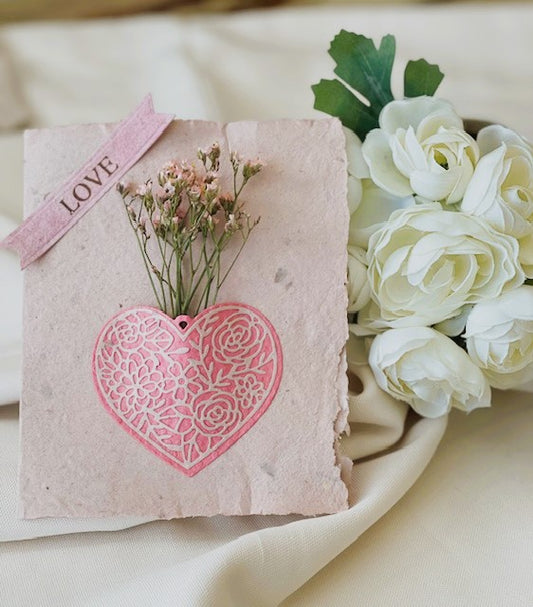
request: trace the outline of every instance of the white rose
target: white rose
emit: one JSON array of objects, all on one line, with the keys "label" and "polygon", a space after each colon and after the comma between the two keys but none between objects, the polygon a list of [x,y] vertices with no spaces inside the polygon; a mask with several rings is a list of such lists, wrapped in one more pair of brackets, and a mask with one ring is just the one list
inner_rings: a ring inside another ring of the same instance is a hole
[{"label": "white rose", "polygon": [[453,407],[468,412],[476,408],[490,406],[491,393],[489,383],[479,368],[475,366],[465,351],[444,335],[428,327],[414,327],[406,329],[393,329],[376,336],[370,348],[369,362],[379,386],[394,397],[410,404],[415,411],[424,416],[433,418],[446,414]]},{"label": "white rose", "polygon": [[410,196],[402,198],[395,196],[380,188],[369,179],[363,179],[362,184],[362,194],[360,203],[350,217],[349,245],[361,247],[366,249],[371,235],[386,223],[393,211],[412,206],[416,204],[414,197]]},{"label": "white rose", "polygon": [[369,167],[370,175],[375,183],[395,196],[404,197],[414,194],[431,201],[441,201],[453,205],[461,200],[479,157],[479,150],[476,141],[464,131],[463,122],[448,102],[431,97],[423,96],[410,99],[392,101],[383,108],[379,120],[380,128],[369,132],[363,144],[363,155]]},{"label": "white rose", "polygon": [[484,153],[475,169],[474,174],[466,190],[461,206],[461,210],[470,214],[482,216],[494,227],[500,231],[514,236],[519,240],[520,252],[519,257],[527,276],[533,277],[533,241],[531,237],[533,230],[533,150],[529,144],[514,132],[497,125],[494,125],[481,130],[478,138],[481,152]]},{"label": "white rose", "polygon": [[368,282],[366,259],[366,251],[358,247],[348,246],[348,265],[347,280],[348,302],[348,312],[352,313],[358,311],[370,301],[370,286]]},{"label": "white rose", "polygon": [[533,147],[531,143],[512,130],[501,125],[495,124],[482,128],[477,135],[477,140],[481,155],[485,155],[496,149],[503,143],[510,146],[518,146],[527,149],[533,153]]},{"label": "white rose", "polygon": [[460,314],[463,306],[495,297],[522,284],[525,278],[518,261],[518,244],[515,238],[497,232],[481,218],[444,210],[437,204],[426,204],[395,211],[385,225],[371,236],[367,256],[369,281],[372,292],[372,301],[359,312],[358,323],[367,329],[377,331],[387,328],[432,325]]},{"label": "white rose", "polygon": [[473,305],[465,305],[459,312],[457,316],[447,319],[434,325],[433,328],[446,335],[452,337],[457,337],[464,333],[467,320]]},{"label": "white rose", "polygon": [[527,278],[533,278],[533,233],[518,239],[519,247],[519,259],[521,263],[522,267]]},{"label": "white rose", "polygon": [[348,174],[347,192],[348,200],[348,208],[350,215],[355,212],[359,205],[361,201],[362,195],[362,189],[361,180],[358,179]]},{"label": "white rose", "polygon": [[344,127],[343,129],[345,137],[346,145],[348,180],[348,203],[350,215],[358,208],[361,201],[362,191],[361,179],[369,177],[368,168],[362,154],[362,145],[361,141],[351,130]]},{"label": "white rose", "polygon": [[468,351],[474,363],[480,367],[493,387],[504,389],[514,388],[533,379],[533,286],[522,286],[497,298],[477,304],[472,310],[467,321],[465,337]]},{"label": "white rose", "polygon": [[362,153],[362,143],[358,136],[354,132],[347,128],[343,127],[345,137],[348,168],[348,173],[353,176],[360,179],[367,178],[369,177],[368,167]]}]

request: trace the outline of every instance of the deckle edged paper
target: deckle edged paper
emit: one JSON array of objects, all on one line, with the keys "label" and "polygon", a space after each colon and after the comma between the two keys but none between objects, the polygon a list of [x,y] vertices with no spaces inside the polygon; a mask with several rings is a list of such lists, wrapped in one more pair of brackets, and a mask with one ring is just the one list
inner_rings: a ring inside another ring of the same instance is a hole
[{"label": "deckle edged paper", "polygon": [[[274,399],[259,420],[225,452],[191,478],[153,454],[121,428],[100,403],[91,375],[91,358],[98,333],[111,317],[130,307],[156,305],[120,196],[111,189],[48,253],[25,269],[23,386],[21,402],[21,451],[20,484],[21,514],[24,518],[147,515],[162,518],[194,516],[297,513],[308,515],[336,512],[348,507],[348,490],[343,480],[351,465],[337,451],[337,439],[347,422],[347,386],[344,347],[347,336],[345,279],[347,227],[345,138],[338,120],[219,123],[194,121],[174,121],[147,154],[130,170],[130,178],[139,183],[154,175],[165,162],[174,159],[195,159],[196,149],[218,141],[226,157],[231,148],[246,158],[260,158],[267,166],[249,186],[245,197],[248,212],[262,219],[221,290],[218,302],[238,302],[259,309],[277,331],[283,353],[283,375]],[[87,125],[27,131],[25,141],[25,212],[30,214],[54,188],[76,170],[109,135],[114,125]]]}]

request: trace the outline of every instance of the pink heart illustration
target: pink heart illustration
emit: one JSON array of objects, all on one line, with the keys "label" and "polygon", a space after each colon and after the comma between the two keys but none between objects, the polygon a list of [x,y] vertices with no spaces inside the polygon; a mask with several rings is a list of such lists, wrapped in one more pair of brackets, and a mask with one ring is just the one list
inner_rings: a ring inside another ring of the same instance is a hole
[{"label": "pink heart illustration", "polygon": [[106,323],[97,339],[93,354],[93,380],[102,404],[119,424],[150,451],[188,476],[193,476],[223,454],[253,426],[272,403],[280,385],[283,363],[279,337],[268,319],[256,309],[240,303],[225,303],[211,306],[194,318],[183,316],[172,319],[159,310],[149,307],[137,307],[120,312]]}]

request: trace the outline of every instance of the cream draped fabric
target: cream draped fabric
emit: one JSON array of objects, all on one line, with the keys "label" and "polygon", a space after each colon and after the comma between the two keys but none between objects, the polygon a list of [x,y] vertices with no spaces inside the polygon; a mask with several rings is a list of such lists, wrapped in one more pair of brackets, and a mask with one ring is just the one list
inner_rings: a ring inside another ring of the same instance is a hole
[{"label": "cream draped fabric", "polygon": [[[533,475],[531,470],[533,414],[529,394],[497,393],[493,408],[466,416],[451,414],[449,430],[432,460],[446,428],[447,419],[423,420],[378,390],[367,367],[351,363],[350,423],[352,434],[343,440],[344,451],[356,460],[350,489],[357,501],[349,511],[322,517],[238,517],[150,522],[141,519],[20,521],[16,514],[16,486],[18,426],[16,401],[19,387],[21,277],[14,254],[0,251],[0,404],[0,484],[0,603],[7,605],[116,605],[239,606],[406,605],[530,606],[533,602],[531,570],[533,537]],[[158,110],[184,117],[224,120],[314,116],[309,85],[331,75],[332,66],[326,52],[330,39],[342,27],[376,37],[391,32],[397,36],[399,63],[422,56],[440,64],[447,75],[441,93],[453,101],[461,115],[500,120],[532,138],[533,70],[532,5],[525,4],[500,7],[465,6],[283,9],[223,16],[183,18],[168,14],[107,21],[13,25],[0,30],[0,53],[18,79],[12,119],[5,124],[16,125],[18,115],[28,117],[32,126],[119,120],[150,90]],[[22,145],[19,132],[0,132],[0,236],[8,232],[21,216]],[[428,470],[403,499],[423,471],[429,462]],[[0,83],[2,94],[7,90],[7,80]]]}]

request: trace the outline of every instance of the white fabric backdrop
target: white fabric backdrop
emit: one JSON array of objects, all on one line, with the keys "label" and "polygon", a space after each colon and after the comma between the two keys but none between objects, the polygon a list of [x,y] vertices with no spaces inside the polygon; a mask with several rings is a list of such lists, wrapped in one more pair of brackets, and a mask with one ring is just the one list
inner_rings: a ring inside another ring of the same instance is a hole
[{"label": "white fabric backdrop", "polygon": [[[361,457],[352,478],[359,501],[348,513],[311,519],[269,517],[221,518],[149,523],[123,531],[62,535],[84,530],[117,529],[143,522],[139,520],[89,521],[18,521],[16,515],[17,410],[14,405],[0,409],[0,540],[0,595],[5,605],[277,605],[285,599],[284,605],[533,605],[532,553],[533,535],[532,411],[528,394],[499,394],[491,410],[452,416],[450,427],[435,459],[407,497],[395,505],[428,463],[444,431],[447,420],[421,421],[410,415],[404,432],[404,407],[376,394],[363,368],[366,391],[352,401],[352,438],[345,443],[352,457]],[[289,9],[221,16],[180,18],[170,15],[69,24],[28,24],[3,28],[0,41],[26,104],[13,115],[29,116],[32,126],[116,120],[127,114],[147,91],[153,91],[156,108],[185,117],[223,120],[314,116],[309,85],[332,74],[326,50],[332,36],[342,27],[376,37],[391,32],[397,36],[400,63],[423,56],[440,64],[447,76],[440,93],[453,101],[461,115],[499,120],[533,138],[532,105],[533,5],[519,5]],[[0,403],[13,402],[18,394],[17,362],[20,356],[20,277],[11,253],[0,252]],[[19,133],[0,134],[0,230],[6,232],[21,215],[22,150]],[[392,510],[354,544],[355,540],[393,506]],[[10,541],[39,536],[33,541]]]}]

